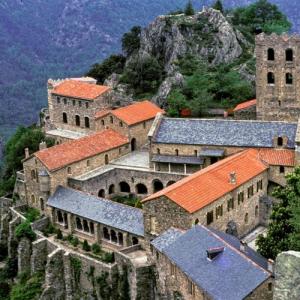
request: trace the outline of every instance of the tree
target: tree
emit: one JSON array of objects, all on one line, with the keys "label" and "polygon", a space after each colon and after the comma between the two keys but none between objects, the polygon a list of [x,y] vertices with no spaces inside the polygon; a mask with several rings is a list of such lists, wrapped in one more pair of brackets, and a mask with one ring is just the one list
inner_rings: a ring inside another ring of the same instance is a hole
[{"label": "tree", "polygon": [[187,4],[186,5],[184,12],[186,16],[191,16],[195,14],[195,11],[192,4],[191,0],[189,0]]},{"label": "tree", "polygon": [[214,9],[217,10],[218,10],[223,13],[223,5],[221,0],[217,0],[213,6]]},{"label": "tree", "polygon": [[140,45],[141,26],[135,26],[131,28],[130,32],[124,34],[122,38],[122,49],[126,55],[127,56],[129,56],[139,49]]},{"label": "tree", "polygon": [[82,245],[82,249],[85,251],[89,252],[91,249],[90,245],[88,244],[87,240],[84,240],[83,244]]}]

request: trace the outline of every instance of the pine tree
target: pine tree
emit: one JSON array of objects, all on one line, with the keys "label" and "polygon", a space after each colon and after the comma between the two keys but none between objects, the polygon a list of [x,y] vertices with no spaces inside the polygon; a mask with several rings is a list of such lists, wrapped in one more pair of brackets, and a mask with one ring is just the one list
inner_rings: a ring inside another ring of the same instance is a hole
[{"label": "pine tree", "polygon": [[217,0],[213,6],[214,9],[219,11],[223,13],[223,5],[221,0]]},{"label": "pine tree", "polygon": [[192,4],[191,0],[189,0],[185,8],[185,12],[184,10],[186,16],[191,16],[195,14],[195,11]]}]

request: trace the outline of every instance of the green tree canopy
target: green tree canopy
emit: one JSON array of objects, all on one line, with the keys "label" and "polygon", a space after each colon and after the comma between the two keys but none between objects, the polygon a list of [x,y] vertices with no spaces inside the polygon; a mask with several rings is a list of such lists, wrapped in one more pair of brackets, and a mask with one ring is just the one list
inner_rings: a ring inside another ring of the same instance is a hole
[{"label": "green tree canopy", "polygon": [[232,20],[233,24],[238,25],[243,25],[249,27],[253,34],[258,28],[267,33],[275,32],[279,34],[284,32],[288,32],[291,28],[291,24],[288,20],[286,16],[280,11],[276,5],[270,3],[266,0],[258,0],[258,1],[248,6],[238,8],[233,11],[233,16]]},{"label": "green tree canopy", "polygon": [[140,45],[141,26],[134,26],[130,31],[130,32],[124,34],[122,38],[122,49],[127,56],[128,56],[132,54],[139,49]]},{"label": "green tree canopy", "polygon": [[188,3],[187,3],[184,11],[185,15],[190,16],[194,15],[195,14],[195,10],[194,9],[191,1],[189,0]]},{"label": "green tree canopy", "polygon": [[223,13],[223,5],[221,0],[218,0],[214,3],[213,8],[216,10],[218,10]]}]

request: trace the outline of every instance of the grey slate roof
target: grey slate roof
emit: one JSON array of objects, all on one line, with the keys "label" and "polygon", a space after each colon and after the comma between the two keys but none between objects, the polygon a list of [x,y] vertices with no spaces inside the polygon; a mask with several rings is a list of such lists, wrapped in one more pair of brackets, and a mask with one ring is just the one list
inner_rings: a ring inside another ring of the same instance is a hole
[{"label": "grey slate roof", "polygon": [[199,154],[200,158],[201,156],[206,157],[223,157],[225,151],[221,149],[203,149]]},{"label": "grey slate roof", "polygon": [[152,140],[157,143],[178,144],[201,145],[229,146],[244,147],[263,147],[268,148],[273,146],[273,138],[276,136],[288,136],[288,148],[295,148],[295,139],[297,127],[297,123],[275,122],[251,121],[219,120],[217,119],[185,119],[163,118]]},{"label": "grey slate roof", "polygon": [[185,156],[161,155],[153,155],[152,160],[152,162],[172,163],[175,164],[191,164],[202,165],[204,161],[203,159],[195,156]]},{"label": "grey slate roof", "polygon": [[[272,275],[262,268],[249,258],[244,256],[229,243],[224,240],[204,226],[197,225],[184,233],[179,235],[177,231],[173,231],[173,238],[169,230],[156,239],[151,242],[154,247],[158,244],[158,249],[165,255],[191,279],[194,283],[211,296],[212,299],[219,300],[229,299],[232,300],[242,300]],[[224,251],[212,260],[208,260],[206,252],[210,248],[224,247]]]},{"label": "grey slate roof", "polygon": [[179,237],[183,234],[184,234],[184,232],[176,228],[171,228],[169,229],[161,235],[154,239],[151,243],[155,248],[161,252],[163,251],[163,249],[170,245],[172,243]]},{"label": "grey slate roof", "polygon": [[60,186],[59,186],[53,195],[48,200],[47,204],[52,207],[86,218],[93,221],[119,229],[140,236],[144,236],[144,232],[143,211],[139,209],[114,202],[106,199],[100,198],[78,191]]}]

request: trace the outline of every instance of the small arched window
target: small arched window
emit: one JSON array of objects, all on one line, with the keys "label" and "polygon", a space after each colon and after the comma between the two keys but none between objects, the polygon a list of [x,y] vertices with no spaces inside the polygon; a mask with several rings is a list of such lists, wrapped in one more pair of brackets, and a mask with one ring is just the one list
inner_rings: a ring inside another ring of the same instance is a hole
[{"label": "small arched window", "polygon": [[157,148],[157,154],[160,154],[160,150],[161,149]]},{"label": "small arched window", "polygon": [[194,226],[195,225],[199,224],[199,219],[197,217],[194,222]]},{"label": "small arched window", "polygon": [[114,117],[110,116],[110,123],[114,124],[113,123],[113,118]]},{"label": "small arched window", "polygon": [[178,156],[179,154],[179,150],[177,149],[175,149],[175,155]]},{"label": "small arched window", "polygon": [[88,107],[89,109],[89,103],[87,102],[85,104],[87,109]]},{"label": "small arched window", "polygon": [[286,73],[286,84],[288,85],[292,85],[293,83],[293,75],[290,73]]},{"label": "small arched window", "polygon": [[76,126],[80,126],[80,116],[79,115],[75,115],[75,122]]},{"label": "small arched window", "polygon": [[268,51],[268,60],[270,61],[274,61],[275,59],[275,52],[273,48],[269,48]]},{"label": "small arched window", "polygon": [[67,114],[68,113],[63,112],[63,123],[68,123]]},{"label": "small arched window", "polygon": [[90,128],[90,122],[89,117],[85,117],[85,126],[86,128]]},{"label": "small arched window", "polygon": [[71,167],[68,167],[67,170],[67,172],[69,175],[72,174],[72,170]]},{"label": "small arched window", "polygon": [[119,123],[120,128],[121,127],[123,127],[123,122],[121,120]]},{"label": "small arched window", "polygon": [[198,154],[198,151],[196,150],[194,150],[194,154],[197,158]]},{"label": "small arched window", "polygon": [[275,84],[275,77],[273,72],[268,72],[267,76],[267,80],[268,84]]},{"label": "small arched window", "polygon": [[259,210],[258,205],[256,205],[255,210],[255,217],[258,217],[258,214]]},{"label": "small arched window", "polygon": [[87,160],[87,167],[91,166],[90,165],[90,160]]},{"label": "small arched window", "polygon": [[107,165],[109,162],[109,158],[107,154],[105,156],[105,164]]},{"label": "small arched window", "polygon": [[249,223],[248,222],[248,213],[246,213],[244,219],[245,224]]},{"label": "small arched window", "polygon": [[105,121],[103,120],[101,120],[101,125],[104,126],[105,125]]},{"label": "small arched window", "polygon": [[293,61],[293,50],[291,49],[287,49],[286,52],[286,61],[290,61],[289,62]]},{"label": "small arched window", "polygon": [[67,99],[65,98],[63,99],[65,106],[67,103]]},{"label": "small arched window", "polygon": [[282,137],[278,137],[277,140],[277,145],[279,146],[283,146],[283,138]]},{"label": "small arched window", "polygon": [[36,179],[36,171],[35,170],[31,170],[31,179],[34,180]]}]

